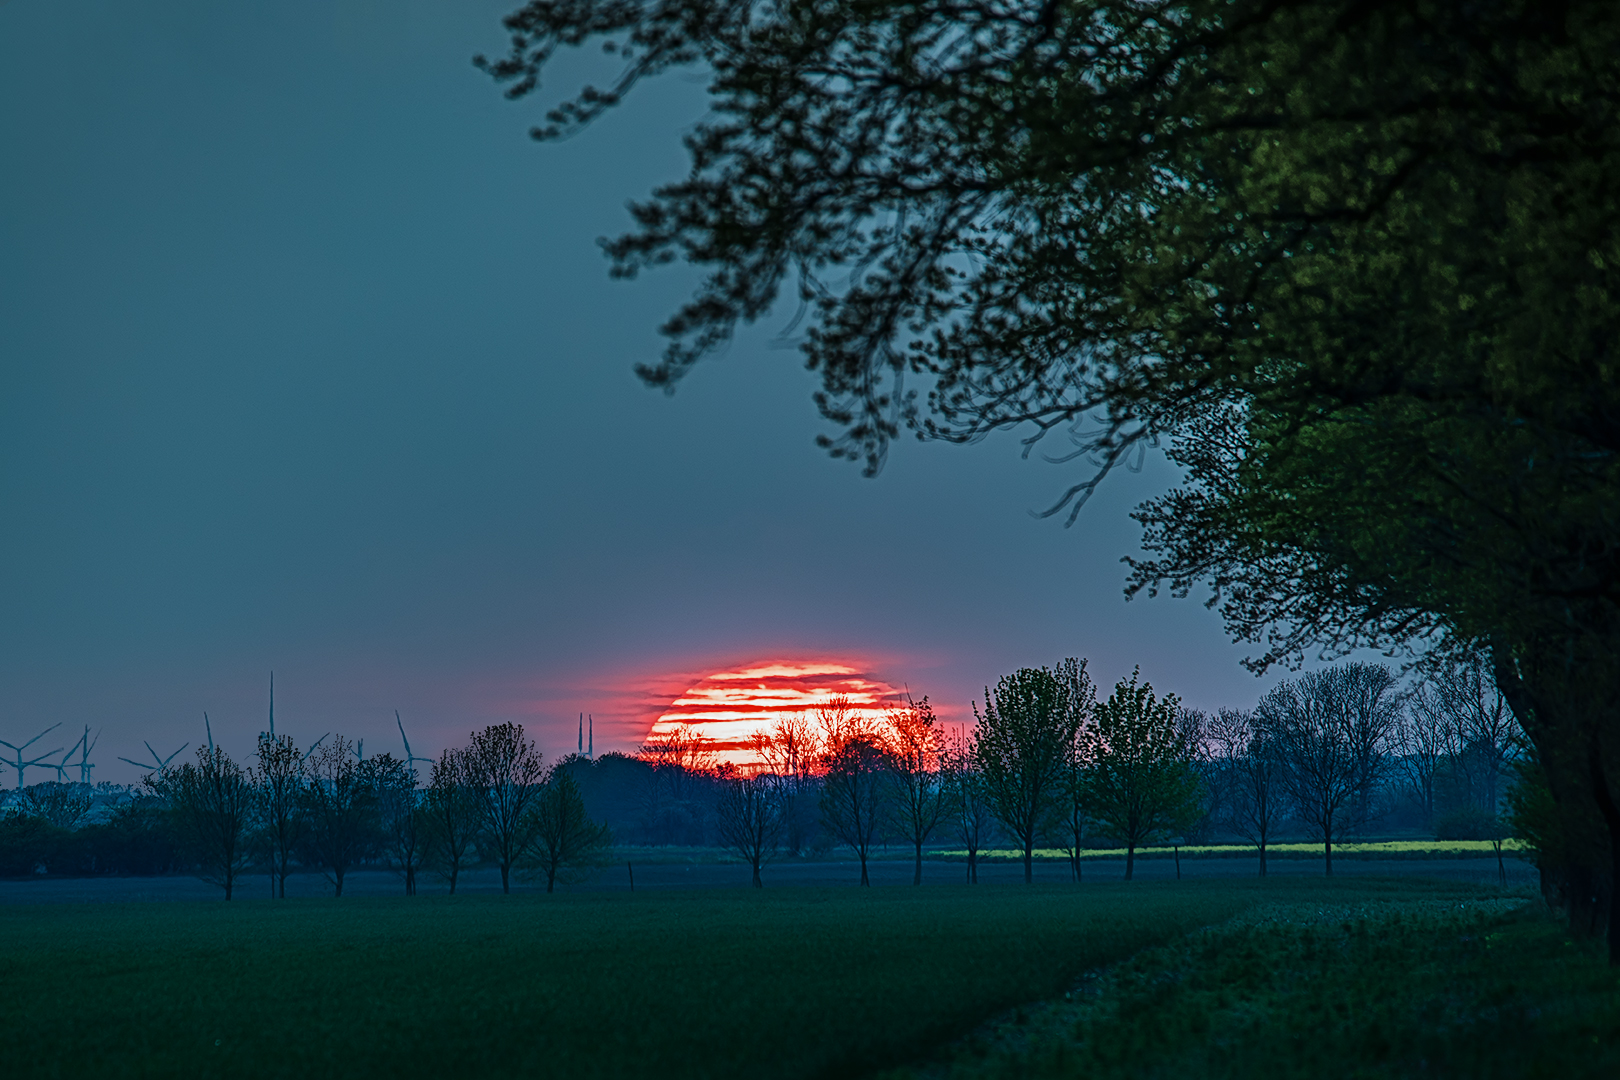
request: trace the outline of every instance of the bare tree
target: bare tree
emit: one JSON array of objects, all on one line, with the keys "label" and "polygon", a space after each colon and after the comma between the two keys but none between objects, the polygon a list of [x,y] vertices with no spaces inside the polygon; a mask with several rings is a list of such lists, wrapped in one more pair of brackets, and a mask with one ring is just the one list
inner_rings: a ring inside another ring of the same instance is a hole
[{"label": "bare tree", "polygon": [[905,838],[914,848],[914,885],[921,885],[923,846],[944,817],[947,807],[947,794],[941,770],[941,755],[944,747],[943,734],[926,696],[919,701],[908,701],[904,706],[888,710],[884,719],[884,734],[893,789],[889,803],[889,820],[896,834]]},{"label": "bare tree", "polygon": [[680,724],[664,734],[646,741],[637,756],[650,766],[642,793],[643,818],[649,839],[675,843],[691,824],[702,818],[695,806],[698,783],[713,772],[718,757],[710,741],[690,725]]},{"label": "bare tree", "polygon": [[532,840],[520,858],[522,867],[536,871],[546,879],[546,892],[552,893],[558,881],[566,881],[570,872],[578,872],[598,863],[609,850],[612,842],[611,834],[605,825],[592,822],[588,817],[583,798],[572,775],[565,769],[552,769],[530,813],[534,819],[527,831]]},{"label": "bare tree", "polygon": [[888,782],[888,750],[876,722],[853,708],[847,697],[839,695],[816,710],[821,729],[823,775],[820,805],[822,819],[828,829],[852,850],[859,860],[862,886],[870,885],[867,864],[879,824],[884,817]]},{"label": "bare tree", "polygon": [[761,868],[775,857],[786,826],[786,803],[783,794],[789,782],[774,774],[762,773],[752,777],[734,775],[724,778],[716,805],[717,832],[723,845],[746,860],[751,866],[753,887],[762,887]]},{"label": "bare tree", "polygon": [[815,727],[805,714],[778,717],[768,732],[756,732],[751,739],[751,746],[764,770],[777,778],[784,819],[784,839],[790,854],[798,856],[807,842],[814,822],[810,796],[816,787],[815,767],[821,750]]},{"label": "bare tree", "polygon": [[977,723],[976,764],[986,797],[997,819],[1022,847],[1026,884],[1033,880],[1033,851],[1061,792],[1065,767],[1093,693],[1084,660],[1067,659],[1055,668],[1025,668],[1002,678],[993,693],[987,686],[982,714],[975,705]]},{"label": "bare tree", "polygon": [[433,765],[429,782],[422,796],[422,810],[426,821],[429,858],[439,865],[453,896],[461,872],[475,841],[482,818],[482,803],[469,778],[465,751],[447,747]]},{"label": "bare tree", "polygon": [[306,781],[303,755],[290,736],[274,736],[267,732],[260,734],[257,753],[258,767],[251,776],[260,796],[257,803],[258,835],[268,854],[272,884],[272,896],[286,899],[285,887],[291,861],[302,842],[306,827],[303,790]]},{"label": "bare tree", "polygon": [[371,767],[377,794],[383,848],[391,865],[402,877],[406,896],[415,896],[417,891],[417,877],[426,857],[428,825],[425,817],[415,771],[402,761],[385,754],[366,763]]},{"label": "bare tree", "polygon": [[305,757],[306,781],[300,794],[308,825],[307,844],[316,861],[323,867],[337,897],[341,897],[347,872],[377,849],[380,830],[375,764],[378,759],[363,761],[357,757],[354,744],[340,736],[334,736]]},{"label": "bare tree", "polygon": [[1194,748],[1187,728],[1179,722],[1179,700],[1173,695],[1157,698],[1149,683],[1139,681],[1139,672],[1134,670],[1129,682],[1120,681],[1108,699],[1098,704],[1088,734],[1091,764],[1085,785],[1089,813],[1112,835],[1127,846],[1125,880],[1133,879],[1135,849],[1157,838],[1179,834],[1194,820],[1199,810],[1200,782],[1193,765]]},{"label": "bare tree", "polygon": [[1433,829],[1442,778],[1459,756],[1461,749],[1460,727],[1440,696],[1431,685],[1417,687],[1394,734],[1394,740],[1398,753],[1398,773],[1408,794],[1421,810],[1425,829]]},{"label": "bare tree", "polygon": [[1489,658],[1479,654],[1445,664],[1429,681],[1438,710],[1448,718],[1456,733],[1456,767],[1463,784],[1465,798],[1477,808],[1494,817],[1499,811],[1505,777],[1518,753],[1522,732],[1496,682]]},{"label": "bare tree", "polygon": [[1281,683],[1263,698],[1255,712],[1276,747],[1283,767],[1280,777],[1298,816],[1324,841],[1326,875],[1332,876],[1332,842],[1365,824],[1371,790],[1381,776],[1384,745],[1398,720],[1401,706],[1393,676],[1381,665],[1348,664],[1306,674],[1296,681]]},{"label": "bare tree", "polygon": [[977,884],[978,854],[989,840],[995,825],[995,817],[977,763],[978,757],[976,735],[960,732],[956,738],[948,742],[942,758],[942,770],[946,791],[950,826],[957,839],[964,845],[967,861],[966,876],[968,884]]},{"label": "bare tree", "polygon": [[250,859],[248,835],[257,794],[247,773],[220,748],[198,748],[196,762],[157,772],[145,779],[146,786],[165,803],[183,846],[200,867],[200,877],[223,888],[226,901],[232,898],[235,881]]},{"label": "bare tree", "polygon": [[547,777],[543,759],[520,725],[508,722],[473,733],[466,755],[469,785],[480,801],[482,848],[500,867],[503,892],[509,892],[511,869],[526,851],[535,822],[529,812],[540,796]]},{"label": "bare tree", "polygon": [[1218,781],[1223,788],[1222,821],[1226,826],[1256,845],[1259,856],[1259,876],[1267,877],[1267,850],[1269,841],[1284,818],[1284,795],[1281,783],[1282,763],[1274,740],[1251,712],[1221,708],[1209,722],[1205,731],[1214,751]]}]

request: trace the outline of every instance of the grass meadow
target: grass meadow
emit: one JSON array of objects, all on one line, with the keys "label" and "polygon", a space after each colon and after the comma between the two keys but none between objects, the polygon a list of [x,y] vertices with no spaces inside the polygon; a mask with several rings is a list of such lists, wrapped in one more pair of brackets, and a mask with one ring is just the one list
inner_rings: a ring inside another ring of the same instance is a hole
[{"label": "grass meadow", "polygon": [[[1425,839],[1335,843],[1334,860],[1363,858],[1390,859],[1418,859],[1475,858],[1496,855],[1493,841],[1454,840],[1446,841]],[[1183,858],[1257,858],[1257,848],[1251,844],[1223,844],[1217,845],[1149,846],[1138,848],[1134,854],[1137,859],[1174,857],[1177,853]],[[1269,859],[1325,859],[1324,843],[1318,842],[1281,842],[1268,845],[1267,854]],[[1021,861],[1024,855],[1020,849],[994,848],[981,851],[978,856],[983,860]],[[1126,848],[1096,848],[1082,850],[1082,860],[1121,859],[1126,856]],[[1511,838],[1502,841],[1502,853],[1515,858],[1529,849],[1525,841]],[[1038,858],[1057,861],[1068,859],[1068,853],[1061,848],[1036,848],[1033,853]],[[965,858],[966,850],[950,849],[937,853],[946,858]]]},{"label": "grass meadow", "polygon": [[[934,1068],[1023,1072],[1022,1059],[979,1055],[941,1064],[936,1056],[1000,1013],[1062,996],[1098,969],[1197,970],[1221,953],[1220,936],[1246,926],[1237,956],[1296,932],[1276,911],[1331,911],[1330,929],[1348,909],[1467,911],[1470,918],[1510,919],[1491,890],[1410,879],[1120,882],[1076,886],[795,889],[234,902],[9,906],[0,908],[0,1029],[21,1040],[7,1056],[6,1076],[297,1076],[811,1077],[864,1075],[935,1059]],[[1172,997],[1162,1015],[1153,977],[1109,990],[1147,1045],[1186,1036],[1211,1000]],[[1300,973],[1332,951],[1288,943],[1275,963]],[[1035,1056],[1067,1075],[1061,1038]],[[1435,936],[1415,923],[1410,944]],[[1458,936],[1442,919],[1439,938]]]},{"label": "grass meadow", "polygon": [[1142,952],[1122,964],[1094,973],[1060,997],[998,1018],[915,1066],[891,1071],[882,1080],[991,1080],[995,1078],[1165,1078],[1498,1077],[1612,1078],[1620,1075],[1620,981],[1595,948],[1573,942],[1546,913],[1520,901],[1417,898],[1352,901],[1346,896],[1331,902],[1261,906],[1226,923]]}]

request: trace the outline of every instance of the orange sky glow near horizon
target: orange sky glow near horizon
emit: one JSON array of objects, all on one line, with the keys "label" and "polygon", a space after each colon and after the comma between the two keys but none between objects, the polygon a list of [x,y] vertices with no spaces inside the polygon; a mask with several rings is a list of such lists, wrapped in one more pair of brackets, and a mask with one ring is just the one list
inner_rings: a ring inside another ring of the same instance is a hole
[{"label": "orange sky glow near horizon", "polygon": [[648,736],[650,742],[685,724],[709,741],[720,761],[744,766],[756,761],[748,742],[755,732],[770,728],[778,718],[808,713],[838,695],[846,695],[858,711],[878,714],[904,700],[904,692],[869,675],[856,665],[844,662],[771,660],[752,663],[706,675],[683,691],[656,719]]}]

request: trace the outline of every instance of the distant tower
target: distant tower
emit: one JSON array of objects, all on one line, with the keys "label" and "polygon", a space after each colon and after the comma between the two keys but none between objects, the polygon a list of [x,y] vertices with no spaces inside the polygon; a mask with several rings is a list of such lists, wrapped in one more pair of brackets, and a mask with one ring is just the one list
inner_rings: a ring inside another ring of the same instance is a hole
[{"label": "distant tower", "polygon": [[587,751],[587,758],[593,758],[594,754],[594,718],[593,714],[590,718],[589,741]]},{"label": "distant tower", "polygon": [[[272,670],[270,674],[269,721],[269,727],[268,736],[272,741],[275,739],[274,716],[274,674]],[[265,733],[261,732],[261,737],[264,737]]]},{"label": "distant tower", "polygon": [[585,749],[584,715],[582,712],[579,717],[579,726],[577,748],[577,752],[583,753]]}]

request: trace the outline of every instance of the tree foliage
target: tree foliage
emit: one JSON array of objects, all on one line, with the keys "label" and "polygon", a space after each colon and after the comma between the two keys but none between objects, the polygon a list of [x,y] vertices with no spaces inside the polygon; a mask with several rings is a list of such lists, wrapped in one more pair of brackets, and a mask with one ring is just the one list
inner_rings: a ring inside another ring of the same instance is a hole
[{"label": "tree foliage", "polygon": [[1084,660],[1066,659],[1055,668],[1024,668],[1000,679],[994,691],[987,687],[982,712],[974,705],[977,724],[975,747],[977,771],[983,792],[995,817],[1022,848],[1026,883],[1033,881],[1033,852],[1060,793],[1066,766],[1094,695]]},{"label": "tree foliage", "polygon": [[482,818],[482,800],[474,785],[474,780],[465,749],[446,748],[432,765],[429,782],[422,796],[422,808],[428,830],[429,858],[448,883],[450,893],[454,895],[460,874],[471,858]]},{"label": "tree foliage", "polygon": [[604,826],[590,820],[577,784],[567,770],[553,768],[550,772],[530,812],[532,820],[527,831],[529,838],[525,851],[520,857],[522,866],[545,880],[547,893],[553,892],[557,883],[597,865],[611,848],[611,832]]},{"label": "tree foliage", "polygon": [[1101,824],[1105,832],[1126,846],[1125,880],[1133,878],[1135,850],[1141,845],[1183,833],[1197,816],[1203,787],[1191,761],[1198,747],[1179,722],[1179,701],[1173,694],[1158,698],[1149,683],[1139,681],[1139,671],[1134,671],[1130,680],[1118,683],[1109,698],[1095,706],[1093,722],[1086,731],[1089,765],[1085,773],[1085,805],[1087,814]]},{"label": "tree foliage", "polygon": [[869,886],[868,860],[878,836],[878,828],[887,816],[889,789],[889,751],[882,733],[874,718],[855,709],[846,697],[838,696],[819,708],[822,780],[819,804],[824,825],[839,841],[848,846],[860,863],[860,885]]},{"label": "tree foliage", "polygon": [[[340,735],[332,735],[304,759],[306,778],[300,794],[307,830],[304,841],[310,861],[321,867],[334,888],[334,895],[341,898],[347,872],[377,851],[381,837],[377,775],[379,762],[359,760],[355,745]],[[386,769],[392,760],[385,755],[381,766]]]},{"label": "tree foliage", "polygon": [[198,866],[200,877],[222,887],[226,901],[232,898],[236,879],[250,862],[251,853],[248,836],[257,795],[249,775],[220,748],[198,748],[195,762],[155,773],[144,781],[152,792],[165,803],[183,847]]},{"label": "tree foliage", "polygon": [[269,864],[275,896],[286,899],[286,881],[292,862],[302,845],[306,827],[306,819],[303,812],[306,777],[304,756],[290,736],[275,737],[261,732],[257,750],[258,765],[252,776],[259,793],[256,834]]},{"label": "tree foliage", "polygon": [[530,843],[535,820],[530,811],[542,793],[547,774],[542,757],[519,724],[508,722],[472,733],[462,761],[465,770],[462,779],[479,805],[482,849],[500,868],[503,892],[510,892],[510,873]]},{"label": "tree foliage", "polygon": [[884,723],[893,791],[889,804],[890,822],[895,833],[914,847],[914,885],[922,884],[922,848],[947,812],[947,795],[941,768],[943,732],[925,695],[920,701],[910,701],[885,713]]}]

